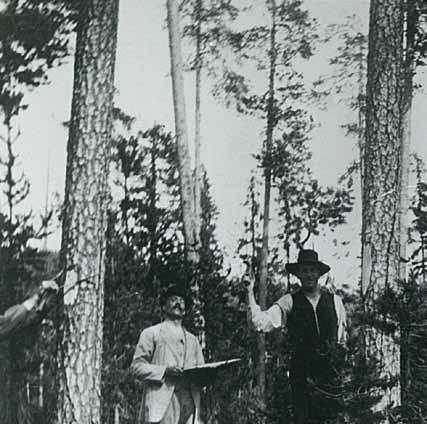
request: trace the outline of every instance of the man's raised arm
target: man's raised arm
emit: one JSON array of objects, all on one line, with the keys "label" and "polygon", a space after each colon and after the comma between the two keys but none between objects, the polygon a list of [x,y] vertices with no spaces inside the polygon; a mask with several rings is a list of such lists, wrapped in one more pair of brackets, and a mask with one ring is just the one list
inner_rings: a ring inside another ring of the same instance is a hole
[{"label": "man's raised arm", "polygon": [[256,331],[265,332],[269,332],[276,328],[283,326],[282,310],[278,304],[274,304],[267,311],[262,311],[256,302],[254,294],[254,289],[255,279],[253,273],[251,272],[245,274],[244,280],[247,292],[248,304],[251,314],[251,319]]},{"label": "man's raised arm", "polygon": [[17,331],[31,324],[37,316],[37,312],[44,306],[44,295],[48,290],[57,291],[58,287],[54,281],[43,281],[42,285],[38,292],[29,298],[21,304],[16,305],[6,310],[4,314],[0,316],[0,341],[12,335]]}]

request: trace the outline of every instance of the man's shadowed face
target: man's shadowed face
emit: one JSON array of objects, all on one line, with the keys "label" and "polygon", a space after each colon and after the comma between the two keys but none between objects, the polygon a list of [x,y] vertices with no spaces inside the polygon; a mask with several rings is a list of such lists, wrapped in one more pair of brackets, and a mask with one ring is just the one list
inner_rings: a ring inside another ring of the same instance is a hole
[{"label": "man's shadowed face", "polygon": [[308,292],[311,292],[317,289],[319,279],[321,275],[319,268],[315,265],[306,264],[302,264],[299,268],[297,276],[300,280],[302,287],[302,289]]},{"label": "man's shadowed face", "polygon": [[175,295],[168,297],[165,303],[164,308],[165,315],[170,319],[183,319],[185,315],[186,309],[185,301],[183,297]]}]

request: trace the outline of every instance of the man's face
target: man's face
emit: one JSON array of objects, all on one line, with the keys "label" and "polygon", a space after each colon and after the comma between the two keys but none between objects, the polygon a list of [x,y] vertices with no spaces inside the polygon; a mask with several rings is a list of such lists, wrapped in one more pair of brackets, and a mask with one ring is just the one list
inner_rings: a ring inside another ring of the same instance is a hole
[{"label": "man's face", "polygon": [[304,264],[299,267],[299,270],[297,276],[300,279],[303,289],[309,292],[317,289],[318,281],[320,277],[321,273],[315,265]]},{"label": "man's face", "polygon": [[166,316],[171,319],[182,319],[185,315],[185,301],[183,297],[175,295],[168,297],[165,303],[164,310]]}]

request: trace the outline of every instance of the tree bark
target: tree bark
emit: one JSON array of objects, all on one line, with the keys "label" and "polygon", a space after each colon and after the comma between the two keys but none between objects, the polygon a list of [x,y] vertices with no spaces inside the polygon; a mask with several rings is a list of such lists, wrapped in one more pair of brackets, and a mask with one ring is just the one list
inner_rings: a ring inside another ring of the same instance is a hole
[{"label": "tree bark", "polygon": [[[401,201],[400,218],[400,255],[402,262],[400,269],[400,280],[407,283],[407,271],[408,255],[407,251],[408,237],[409,184],[410,164],[411,126],[411,117],[413,93],[413,77],[415,68],[414,59],[415,37],[415,31],[417,22],[415,6],[415,0],[406,0],[406,33],[404,81],[403,106],[402,133],[402,180],[400,190]],[[402,404],[408,399],[410,379],[410,373],[409,342],[410,334],[409,327],[411,323],[405,322],[401,329],[400,360],[400,370],[401,400]]]},{"label": "tree bark", "polygon": [[194,195],[195,219],[196,233],[200,238],[201,218],[201,194],[202,176],[201,153],[201,77],[202,71],[201,32],[202,20],[201,16],[203,3],[202,0],[198,0],[196,6],[197,31],[196,36],[196,56],[195,69],[196,73],[195,78],[195,174]]},{"label": "tree bark", "polygon": [[410,165],[411,127],[411,119],[413,92],[413,79],[415,68],[414,58],[416,21],[415,0],[406,0],[406,31],[404,81],[403,93],[402,122],[401,164],[402,172],[402,179],[400,189],[401,202],[400,215],[400,255],[401,259],[400,274],[400,280],[407,280],[407,261],[408,226],[409,192],[408,187],[409,183]]},{"label": "tree bark", "polygon": [[187,259],[192,264],[198,263],[198,237],[196,231],[194,209],[194,194],[188,145],[185,104],[184,88],[183,67],[181,49],[181,37],[179,27],[179,18],[178,5],[176,0],[167,0],[167,11],[168,21],[172,84],[175,121],[176,141],[177,145],[181,200],[183,219],[184,237]]},{"label": "tree bark", "polygon": [[186,258],[193,272],[193,277],[191,283],[191,288],[193,299],[193,315],[194,325],[197,335],[203,348],[205,345],[205,334],[204,330],[205,324],[200,296],[200,289],[197,275],[194,271],[199,261],[200,235],[198,232],[197,217],[195,211],[195,193],[191,169],[191,163],[189,154],[185,104],[183,67],[181,49],[181,36],[179,26],[179,14],[177,0],[167,0],[167,10],[169,34],[169,40],[171,63],[171,69],[175,122],[176,140],[178,155],[178,162],[180,182],[181,203],[183,220],[184,234],[184,240],[186,251]]},{"label": "tree bark", "polygon": [[[403,61],[403,0],[372,0],[370,10],[370,22],[368,59],[365,161],[364,166],[362,223],[362,278],[363,296],[367,306],[373,309],[377,295],[387,286],[396,284],[400,274],[400,222],[402,174],[402,103]],[[377,347],[386,359],[386,374],[395,376],[399,371],[399,354],[398,349],[390,340]],[[391,396],[398,401],[398,390]]]},{"label": "tree bark", "polygon": [[114,74],[118,18],[118,0],[87,0],[81,4],[77,33],[72,108],[68,142],[61,258],[62,269],[66,270],[63,301],[63,319],[60,338],[59,361],[58,424],[100,424],[102,338],[104,281],[108,199],[108,174],[112,128],[112,113],[114,86]]}]

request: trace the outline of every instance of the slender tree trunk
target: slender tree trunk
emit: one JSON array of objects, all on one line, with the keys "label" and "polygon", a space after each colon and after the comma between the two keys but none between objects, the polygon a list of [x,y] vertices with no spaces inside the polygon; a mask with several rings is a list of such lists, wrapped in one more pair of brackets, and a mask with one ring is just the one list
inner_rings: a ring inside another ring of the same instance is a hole
[{"label": "slender tree trunk", "polygon": [[[149,199],[147,222],[147,227],[149,235],[149,265],[148,280],[152,284],[153,295],[155,299],[158,299],[159,293],[157,279],[158,275],[158,233],[159,217],[157,210],[158,189],[157,184],[158,176],[157,178],[158,168],[157,170],[158,142],[157,135],[155,132],[150,138],[151,143],[150,154],[150,178],[147,179],[147,184],[146,188]],[[151,312],[155,317],[156,306],[157,308],[156,302],[153,302],[151,308]]]},{"label": "slender tree trunk", "polygon": [[[249,266],[251,267],[251,271],[253,272],[257,269],[258,263],[257,264],[258,256],[257,240],[256,227],[256,222],[258,215],[258,206],[256,196],[256,181],[253,175],[250,180],[248,198],[249,196],[248,202],[250,209],[249,233],[250,237],[251,255]],[[251,311],[248,308],[246,315],[247,322],[248,326],[252,325]]]},{"label": "slender tree trunk", "polygon": [[[183,67],[181,49],[181,38],[179,26],[179,14],[177,0],[167,0],[169,39],[173,96],[175,119],[176,142],[177,144],[181,199],[184,233],[184,239],[186,250],[186,257],[188,262],[191,266],[193,271],[195,270],[199,260],[200,234],[198,233],[197,218],[195,214],[194,195],[195,193],[191,170],[191,166],[188,145],[188,139],[186,121]],[[193,313],[194,327],[202,347],[205,347],[205,333],[204,329],[205,325],[202,302],[200,296],[200,289],[197,274],[193,272],[193,277],[191,283],[191,287],[193,298]]]},{"label": "slender tree trunk", "polygon": [[122,220],[124,228],[125,240],[127,248],[130,248],[131,244],[131,234],[129,226],[129,219],[128,215],[130,202],[129,187],[128,188],[129,180],[128,176],[125,176],[123,185],[124,197],[123,202],[125,206],[123,209]]},{"label": "slender tree trunk", "polygon": [[[366,290],[363,294],[369,308],[374,308],[377,295],[387,286],[396,284],[400,274],[400,212],[401,202],[400,189],[402,182],[402,98],[403,64],[403,0],[372,0],[370,10],[370,24],[368,56],[367,98],[366,109],[366,136],[363,193],[362,228],[362,287]],[[399,372],[399,350],[389,337],[380,337],[374,336],[373,341],[384,339],[385,343],[376,344],[375,351],[381,350],[386,374],[396,376]],[[391,396],[395,401],[399,401],[398,389],[392,391]]]},{"label": "slender tree trunk", "polygon": [[194,211],[194,195],[191,171],[191,166],[188,145],[188,140],[186,120],[184,86],[183,67],[181,49],[181,37],[179,27],[179,18],[178,5],[176,0],[167,0],[169,39],[173,96],[175,119],[175,126],[180,182],[181,201],[183,217],[184,235],[187,259],[191,264],[196,264],[198,260],[198,238],[196,233],[196,229]]},{"label": "slender tree trunk", "polygon": [[39,369],[39,378],[38,397],[38,405],[41,411],[44,407],[44,362],[41,362]]},{"label": "slender tree trunk", "polygon": [[[406,24],[405,67],[404,71],[405,75],[405,82],[403,98],[403,118],[402,122],[403,130],[402,149],[401,153],[402,157],[402,178],[400,190],[401,201],[400,218],[400,256],[402,261],[400,269],[400,281],[407,283],[407,271],[408,255],[407,251],[408,237],[409,184],[410,162],[411,128],[411,117],[413,93],[414,55],[416,19],[415,0],[406,0]],[[410,372],[409,342],[410,338],[410,322],[402,322],[400,350],[400,369],[401,401],[403,405],[406,402],[409,394]]]},{"label": "slender tree trunk", "polygon": [[[264,194],[263,223],[262,242],[260,264],[260,273],[258,290],[259,300],[260,309],[266,309],[269,247],[269,223],[270,219],[271,185],[272,174],[271,165],[271,160],[275,115],[275,97],[274,97],[276,66],[276,4],[275,0],[271,0],[271,11],[272,23],[270,35],[270,62],[269,67],[270,71],[269,78],[267,112],[267,119],[264,166]],[[265,390],[266,386],[265,363],[266,356],[265,335],[261,333],[257,335],[258,353],[257,376],[260,401],[263,408],[265,408]]]},{"label": "slender tree trunk", "polygon": [[150,174],[149,183],[147,187],[147,191],[149,194],[149,220],[147,224],[149,235],[150,244],[149,245],[149,267],[152,281],[155,277],[155,272],[157,260],[157,235],[158,217],[156,212],[157,194],[157,167],[156,163],[157,149],[157,140],[155,134],[150,141],[152,142],[150,156]]},{"label": "slender tree trunk", "polygon": [[201,31],[202,21],[201,16],[203,3],[202,0],[198,0],[196,7],[197,30],[196,39],[196,45],[195,88],[195,177],[194,192],[196,233],[200,238],[201,218],[201,193],[202,175],[201,152],[201,84],[202,68],[201,35],[202,37]]},{"label": "slender tree trunk", "polygon": [[7,153],[7,169],[5,178],[7,186],[7,190],[6,197],[7,195],[8,213],[8,227],[9,225],[7,236],[10,244],[12,239],[13,223],[14,188],[14,183],[13,172],[15,160],[12,149],[12,131],[11,118],[7,118],[7,141],[6,139],[8,155]]},{"label": "slender tree trunk", "polygon": [[[365,164],[365,147],[366,125],[366,67],[365,69],[366,64],[363,52],[363,46],[361,43],[360,48],[360,56],[358,82],[359,83],[358,104],[358,134],[359,162],[360,182],[360,186],[362,203],[361,207],[363,211],[363,195]],[[365,250],[364,266],[362,269],[362,273],[360,285],[360,294],[362,301],[362,318],[360,336],[360,347],[359,364],[361,370],[366,366],[366,351],[367,347],[366,332],[366,324],[364,321],[367,314],[367,307],[365,295],[369,278],[370,262],[369,250]]]},{"label": "slender tree trunk", "polygon": [[114,74],[118,17],[118,0],[87,0],[81,4],[77,35],[72,106],[67,155],[67,161],[61,256],[61,268],[66,270],[63,303],[63,320],[60,339],[59,362],[58,424],[100,424],[100,418],[103,320],[105,259],[108,199],[108,172],[110,156],[110,143],[112,132],[112,113],[114,86]]},{"label": "slender tree trunk", "polygon": [[[366,116],[365,112],[366,108],[366,67],[365,57],[363,57],[364,48],[362,44],[360,47],[360,59],[359,66],[358,85],[359,83],[358,91],[359,89],[357,106],[358,110],[358,131],[357,135],[359,152],[359,164],[360,180],[361,198],[363,198],[364,173],[365,165],[365,130]],[[362,293],[365,291],[363,287]],[[362,282],[364,281],[362,278]]]}]

